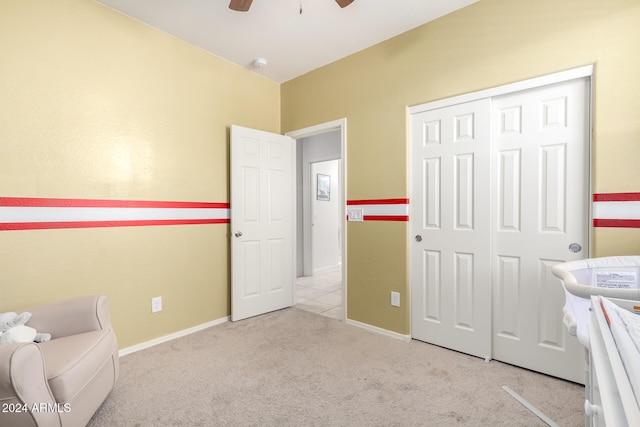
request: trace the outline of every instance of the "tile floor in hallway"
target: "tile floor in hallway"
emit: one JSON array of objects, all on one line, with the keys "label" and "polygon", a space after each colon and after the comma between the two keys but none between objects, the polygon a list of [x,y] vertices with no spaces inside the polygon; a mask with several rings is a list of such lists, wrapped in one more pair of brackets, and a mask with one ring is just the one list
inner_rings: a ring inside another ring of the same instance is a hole
[{"label": "tile floor in hallway", "polygon": [[298,277],[296,281],[296,294],[297,302],[294,307],[340,320],[344,318],[343,312],[342,289],[342,269],[339,267],[306,277]]}]

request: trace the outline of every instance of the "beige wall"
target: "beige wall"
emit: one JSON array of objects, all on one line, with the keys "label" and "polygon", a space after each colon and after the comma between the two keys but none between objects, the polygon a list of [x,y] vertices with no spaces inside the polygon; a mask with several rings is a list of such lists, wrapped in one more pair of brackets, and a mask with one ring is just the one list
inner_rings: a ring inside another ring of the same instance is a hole
[{"label": "beige wall", "polygon": [[[640,3],[636,0],[617,0],[604,2],[599,0],[482,0],[468,7],[282,85],[282,131],[286,132],[343,117],[347,117],[347,199],[369,199],[409,197],[407,178],[407,118],[406,107],[595,63],[593,189],[595,193],[640,191],[640,119],[640,58],[638,54]],[[407,225],[367,222],[349,224],[347,229],[348,305],[349,318],[409,335]],[[596,229],[592,255],[640,254],[640,229]],[[390,291],[402,292],[402,307],[393,309],[389,305]]]},{"label": "beige wall", "polygon": [[[638,54],[640,4],[635,0],[602,1],[590,0],[485,0],[280,86],[106,8],[91,0],[5,0],[0,5],[0,196],[228,202],[228,127],[231,123],[276,132],[286,132],[344,117],[348,118],[348,199],[407,198],[407,106],[595,63],[594,192],[639,191],[640,84]],[[0,312],[56,299],[96,292],[109,294],[121,348],[229,315],[228,225],[193,225],[0,232]],[[407,224],[398,222],[365,222],[348,226],[348,293],[350,318],[404,334],[409,334]],[[597,229],[595,233],[594,255],[640,252],[640,230]],[[164,311],[151,315],[150,298],[162,294]],[[389,291],[402,292],[401,308],[389,307]]]},{"label": "beige wall", "polygon": [[[173,201],[228,202],[228,126],[236,124],[279,133],[280,129],[280,100],[279,85],[89,0],[5,0],[0,3],[0,196]],[[111,297],[113,319],[121,348],[229,315],[229,278],[228,225],[198,225],[18,231],[0,232],[0,312],[62,298],[103,291]],[[150,314],[150,297],[162,295],[164,306],[162,313]]]}]

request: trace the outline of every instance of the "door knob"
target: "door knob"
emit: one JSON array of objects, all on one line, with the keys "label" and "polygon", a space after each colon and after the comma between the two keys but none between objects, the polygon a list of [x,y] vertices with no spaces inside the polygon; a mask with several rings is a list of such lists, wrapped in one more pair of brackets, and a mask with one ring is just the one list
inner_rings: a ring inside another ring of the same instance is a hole
[{"label": "door knob", "polygon": [[240,237],[242,236],[242,232],[241,231],[237,231],[235,234],[235,237]]},{"label": "door knob", "polygon": [[420,235],[416,235],[415,237],[415,241],[417,242],[421,242],[422,240],[422,236]]},{"label": "door knob", "polygon": [[581,245],[577,243],[571,243],[569,246],[569,251],[573,253],[577,253],[581,251],[582,249]]}]

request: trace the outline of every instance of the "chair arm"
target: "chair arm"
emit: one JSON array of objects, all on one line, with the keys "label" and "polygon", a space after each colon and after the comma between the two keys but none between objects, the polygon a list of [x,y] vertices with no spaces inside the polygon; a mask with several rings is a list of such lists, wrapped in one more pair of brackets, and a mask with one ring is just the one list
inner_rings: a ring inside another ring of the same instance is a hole
[{"label": "chair arm", "polygon": [[31,312],[32,316],[27,325],[34,328],[39,332],[51,334],[52,339],[88,332],[110,328],[110,313],[109,300],[106,295],[92,295],[50,303],[24,309],[23,311]]},{"label": "chair arm", "polygon": [[31,343],[20,343],[18,344],[6,344],[0,345],[0,406],[0,425],[5,426],[62,426],[56,403],[47,382],[43,357],[38,345]]}]

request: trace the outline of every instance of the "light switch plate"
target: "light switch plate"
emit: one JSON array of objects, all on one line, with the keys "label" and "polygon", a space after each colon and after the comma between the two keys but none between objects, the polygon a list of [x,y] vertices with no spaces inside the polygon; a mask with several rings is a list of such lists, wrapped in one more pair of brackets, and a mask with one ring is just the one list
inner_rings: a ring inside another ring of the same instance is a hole
[{"label": "light switch plate", "polygon": [[347,209],[348,221],[362,222],[363,220],[363,209],[359,209],[355,208],[356,209]]}]

